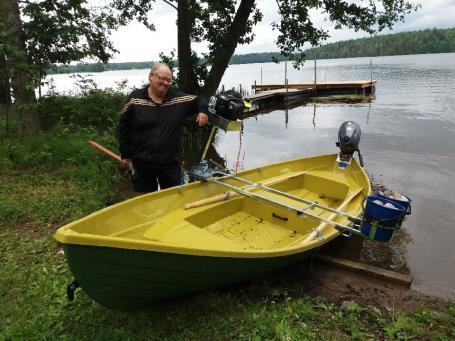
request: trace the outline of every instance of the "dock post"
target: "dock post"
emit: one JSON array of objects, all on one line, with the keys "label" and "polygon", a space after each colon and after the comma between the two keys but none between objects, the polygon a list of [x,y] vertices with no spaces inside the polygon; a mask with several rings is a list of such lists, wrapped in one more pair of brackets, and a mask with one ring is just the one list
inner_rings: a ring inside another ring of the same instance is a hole
[{"label": "dock post", "polygon": [[288,100],[288,86],[287,71],[287,61],[285,61],[285,76],[284,81],[285,81],[286,97],[286,104]]},{"label": "dock post", "polygon": [[286,104],[287,106],[288,98],[288,80],[286,77],[285,81],[286,95]]},{"label": "dock post", "polygon": [[260,84],[262,85],[263,83],[262,79],[263,81],[262,74],[262,66],[260,69],[260,80],[261,80]]},{"label": "dock post", "polygon": [[254,94],[256,94],[256,79],[254,82]]},{"label": "dock post", "polygon": [[315,58],[314,63],[314,89],[316,92],[317,86],[317,62]]},{"label": "dock post", "polygon": [[373,76],[372,73],[372,60],[370,57],[370,84],[372,85]]},{"label": "dock post", "polygon": [[285,61],[285,73],[284,78],[286,83],[287,75],[287,61]]},{"label": "dock post", "polygon": [[373,95],[374,94],[373,87],[373,77],[372,64],[372,60],[370,57],[370,95]]}]

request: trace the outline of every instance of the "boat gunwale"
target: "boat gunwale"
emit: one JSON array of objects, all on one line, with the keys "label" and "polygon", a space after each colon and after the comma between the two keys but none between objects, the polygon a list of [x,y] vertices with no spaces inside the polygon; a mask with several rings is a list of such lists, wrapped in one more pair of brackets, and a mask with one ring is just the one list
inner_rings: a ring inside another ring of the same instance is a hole
[{"label": "boat gunwale", "polygon": [[[195,182],[155,192],[144,194],[115,204],[104,208],[59,228],[55,234],[55,239],[63,244],[69,244],[102,247],[148,251],[153,252],[174,253],[188,255],[216,257],[249,258],[262,258],[293,255],[302,252],[318,247],[337,237],[341,232],[335,228],[326,229],[324,241],[316,239],[304,242],[305,234],[291,244],[282,247],[278,249],[264,249],[266,250],[249,249],[244,251],[240,250],[228,250],[224,249],[220,250],[194,247],[187,247],[179,245],[165,244],[151,240],[140,240],[128,238],[76,232],[71,228],[84,221],[105,213],[118,207],[134,203],[136,201],[144,200],[147,196],[164,195],[168,192],[173,191],[182,191],[185,189],[200,185],[200,182]],[[336,154],[326,154],[303,158],[298,158],[272,163],[262,167],[253,168],[237,173],[241,175],[249,172],[253,172],[259,168],[272,168],[281,164],[297,162],[302,159],[321,158],[329,156],[336,156]],[[354,158],[357,167],[362,170],[362,173],[366,180],[367,188],[363,188],[360,192],[368,196],[371,192],[371,185],[365,172]],[[338,206],[350,204],[345,202],[354,191],[360,187],[351,187],[346,184],[349,188],[344,199]],[[352,211],[349,214],[359,216],[361,212],[361,206]],[[341,219],[345,219],[342,217],[338,217],[334,220]]]}]

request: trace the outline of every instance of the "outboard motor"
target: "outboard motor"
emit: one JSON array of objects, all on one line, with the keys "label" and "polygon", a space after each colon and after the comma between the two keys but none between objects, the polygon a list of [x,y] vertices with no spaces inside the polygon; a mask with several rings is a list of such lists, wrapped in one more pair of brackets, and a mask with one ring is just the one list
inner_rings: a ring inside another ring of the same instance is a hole
[{"label": "outboard motor", "polygon": [[212,97],[209,102],[209,110],[214,113],[226,119],[233,121],[239,118],[243,112],[245,106],[244,101],[240,94],[233,90],[228,90],[220,93],[216,96]]},{"label": "outboard motor", "polygon": [[346,168],[350,162],[354,154],[357,150],[360,164],[363,168],[363,159],[359,149],[360,138],[361,136],[361,131],[360,127],[356,122],[352,121],[345,121],[340,127],[338,135],[338,142],[335,144],[340,148],[340,152],[337,160],[339,168]]}]

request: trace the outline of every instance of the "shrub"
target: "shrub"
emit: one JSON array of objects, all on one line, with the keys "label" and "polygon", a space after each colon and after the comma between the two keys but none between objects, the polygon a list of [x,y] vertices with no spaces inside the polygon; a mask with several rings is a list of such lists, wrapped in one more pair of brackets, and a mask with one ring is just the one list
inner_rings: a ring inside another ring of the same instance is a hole
[{"label": "shrub", "polygon": [[58,125],[63,125],[77,127],[92,127],[99,131],[104,131],[111,130],[116,128],[121,110],[126,101],[126,95],[120,92],[109,89],[90,89],[76,95],[71,95],[52,93],[42,98],[39,102],[38,109],[43,130],[51,129]]}]

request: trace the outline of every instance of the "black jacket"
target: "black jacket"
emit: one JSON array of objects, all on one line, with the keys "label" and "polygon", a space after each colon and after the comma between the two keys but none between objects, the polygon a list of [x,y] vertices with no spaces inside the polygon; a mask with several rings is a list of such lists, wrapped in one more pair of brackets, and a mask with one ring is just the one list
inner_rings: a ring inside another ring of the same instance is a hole
[{"label": "black jacket", "polygon": [[119,148],[122,158],[127,159],[131,159],[136,163],[150,164],[159,166],[171,163],[175,163],[178,157],[182,125],[186,118],[199,112],[208,113],[207,103],[205,99],[192,95],[188,95],[181,92],[169,90],[164,99],[162,104],[155,103],[148,95],[148,86],[142,89],[136,89],[130,95],[127,102],[122,111],[119,123]]}]

